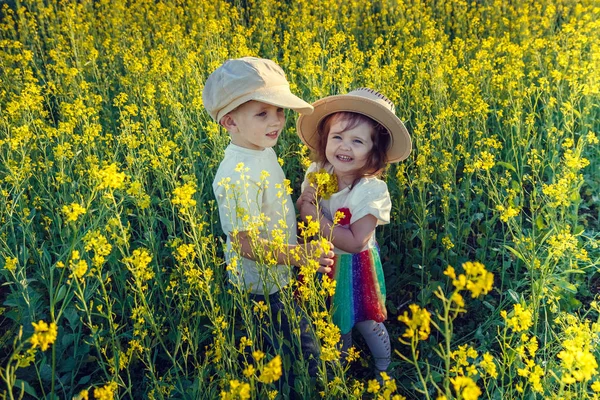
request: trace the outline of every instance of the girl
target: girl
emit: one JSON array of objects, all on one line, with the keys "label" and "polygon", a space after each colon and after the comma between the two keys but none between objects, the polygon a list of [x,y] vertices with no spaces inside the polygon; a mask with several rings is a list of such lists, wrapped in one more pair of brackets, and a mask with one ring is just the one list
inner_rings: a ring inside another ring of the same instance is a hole
[{"label": "girl", "polygon": [[333,320],[342,332],[342,353],[346,353],[352,343],[352,328],[356,327],[363,336],[372,354],[377,372],[387,371],[391,358],[391,347],[388,334],[383,322],[387,317],[385,302],[386,288],[375,233],[376,226],[389,223],[391,203],[386,183],[378,178],[388,163],[398,162],[407,158],[411,150],[411,141],[407,130],[395,113],[393,103],[383,95],[371,89],[361,88],[344,95],[331,96],[315,101],[313,114],[300,116],[297,122],[297,131],[301,139],[312,151],[315,160],[307,170],[307,175],[323,170],[337,177],[337,191],[327,199],[320,198],[317,210],[315,190],[305,177],[297,206],[303,219],[310,215],[313,219],[320,218],[320,234],[333,242],[337,260],[329,276],[336,281],[336,290],[332,300]]}]

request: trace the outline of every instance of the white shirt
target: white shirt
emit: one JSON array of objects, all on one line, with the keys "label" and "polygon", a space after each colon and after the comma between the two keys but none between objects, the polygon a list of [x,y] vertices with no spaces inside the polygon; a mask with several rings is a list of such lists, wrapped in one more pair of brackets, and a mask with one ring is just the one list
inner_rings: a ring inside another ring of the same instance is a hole
[{"label": "white shirt", "polygon": [[[241,284],[250,292],[256,294],[272,294],[290,282],[290,266],[286,265],[271,266],[245,258],[237,256],[232,246],[230,235],[235,231],[240,232],[257,229],[260,237],[269,241],[283,237],[284,244],[296,244],[296,216],[291,197],[286,191],[284,183],[285,177],[273,148],[254,150],[231,144],[226,148],[224,158],[220,164],[213,182],[213,189],[218,206],[222,229],[227,236],[226,261],[232,268],[229,272],[229,277],[234,284]],[[243,163],[243,169],[238,166]]]},{"label": "white shirt", "polygon": [[[339,225],[347,227],[363,217],[370,214],[377,218],[377,225],[382,225],[390,223],[391,201],[386,182],[374,177],[364,177],[351,188],[347,187],[331,195],[330,199],[321,199],[319,203],[325,217],[332,221],[337,211],[341,209],[347,209],[350,215],[343,219]],[[305,178],[302,184],[302,191],[309,185],[307,175],[311,172],[317,172],[321,169],[314,161],[309,167],[306,172]],[[375,235],[373,235],[365,247],[361,251],[365,250],[375,245]],[[327,172],[332,173],[333,169],[332,165],[327,163],[324,168]],[[342,250],[335,248],[334,250],[336,254],[348,254]]]}]

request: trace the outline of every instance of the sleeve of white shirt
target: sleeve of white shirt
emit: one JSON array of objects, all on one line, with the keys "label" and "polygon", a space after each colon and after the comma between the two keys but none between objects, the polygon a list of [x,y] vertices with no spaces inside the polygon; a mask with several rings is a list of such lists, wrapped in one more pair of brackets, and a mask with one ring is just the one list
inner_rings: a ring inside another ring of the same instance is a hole
[{"label": "sleeve of white shirt", "polygon": [[387,188],[387,184],[383,181],[378,179],[370,179],[357,185],[353,190],[352,197],[349,204],[352,215],[350,223],[353,223],[365,216],[370,214],[376,217],[378,226],[390,223],[391,201],[390,196]]},{"label": "sleeve of white shirt", "polygon": [[257,184],[258,180],[247,172],[243,173],[232,171],[230,175],[231,181],[227,184],[217,185],[214,189],[219,209],[219,213],[222,229],[229,236],[235,229],[239,232],[248,231],[253,221],[257,221],[261,214],[263,189]]}]

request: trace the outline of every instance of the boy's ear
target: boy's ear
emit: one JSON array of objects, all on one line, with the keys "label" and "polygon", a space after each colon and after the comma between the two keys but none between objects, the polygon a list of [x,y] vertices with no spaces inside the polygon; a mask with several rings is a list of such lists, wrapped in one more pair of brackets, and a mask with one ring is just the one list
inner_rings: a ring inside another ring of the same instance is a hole
[{"label": "boy's ear", "polygon": [[233,130],[237,129],[237,125],[231,114],[227,114],[221,118],[220,124],[227,130],[231,132]]}]

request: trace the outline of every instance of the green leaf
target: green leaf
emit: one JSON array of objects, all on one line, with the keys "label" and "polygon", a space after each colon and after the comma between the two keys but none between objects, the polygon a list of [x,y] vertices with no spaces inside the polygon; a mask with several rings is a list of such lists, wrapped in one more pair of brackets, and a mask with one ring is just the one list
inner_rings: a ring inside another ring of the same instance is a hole
[{"label": "green leaf", "polygon": [[61,285],[55,297],[55,304],[61,301],[65,297],[66,293],[66,287],[65,285]]},{"label": "green leaf", "polygon": [[503,161],[499,161],[495,163],[516,173],[517,172],[515,167],[513,165]]},{"label": "green leaf", "polygon": [[536,227],[541,230],[545,228],[544,220],[542,216],[540,215],[538,215],[535,220]]},{"label": "green leaf", "polygon": [[16,379],[13,386],[14,387],[18,388],[31,396],[32,396],[37,399],[38,397],[36,392],[34,388],[30,386],[28,382],[18,379]]},{"label": "green leaf", "polygon": [[523,255],[520,252],[513,248],[507,245],[503,246],[516,257],[523,262],[526,263],[526,262]]},{"label": "green leaf", "polygon": [[585,274],[586,272],[582,270],[578,269],[569,269],[562,272],[565,274]]},{"label": "green leaf", "polygon": [[515,303],[520,303],[520,299],[518,294],[513,290],[512,289],[508,289],[507,291],[509,295]]},{"label": "green leaf", "polygon": [[75,331],[77,328],[79,324],[79,316],[76,309],[73,307],[69,307],[64,310],[64,315],[67,319],[72,330]]}]

